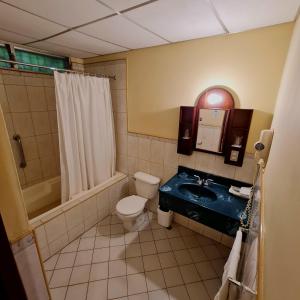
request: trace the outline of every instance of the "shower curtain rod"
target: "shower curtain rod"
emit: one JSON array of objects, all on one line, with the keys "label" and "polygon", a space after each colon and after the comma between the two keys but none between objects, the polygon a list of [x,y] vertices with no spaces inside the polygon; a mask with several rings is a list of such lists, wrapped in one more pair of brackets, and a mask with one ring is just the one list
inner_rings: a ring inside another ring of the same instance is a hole
[{"label": "shower curtain rod", "polygon": [[[73,73],[77,73],[85,75],[99,77],[103,78],[107,78],[115,80],[116,79],[116,75],[112,76],[101,74],[85,73],[87,72],[78,71],[67,69],[63,69],[52,67],[43,66],[32,64],[20,62],[9,60],[0,59],[0,62],[3,62],[13,64],[23,65],[32,67],[36,67],[55,71]],[[16,68],[15,70],[17,70]]]}]

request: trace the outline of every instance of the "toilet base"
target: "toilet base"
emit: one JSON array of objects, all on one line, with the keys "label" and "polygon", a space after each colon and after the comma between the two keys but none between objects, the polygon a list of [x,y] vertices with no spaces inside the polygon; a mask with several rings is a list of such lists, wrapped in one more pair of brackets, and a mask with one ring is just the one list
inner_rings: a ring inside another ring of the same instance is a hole
[{"label": "toilet base", "polygon": [[145,211],[135,218],[126,220],[123,219],[123,226],[125,230],[129,232],[134,231],[139,231],[145,228],[149,225],[149,221],[148,220],[146,211]]}]

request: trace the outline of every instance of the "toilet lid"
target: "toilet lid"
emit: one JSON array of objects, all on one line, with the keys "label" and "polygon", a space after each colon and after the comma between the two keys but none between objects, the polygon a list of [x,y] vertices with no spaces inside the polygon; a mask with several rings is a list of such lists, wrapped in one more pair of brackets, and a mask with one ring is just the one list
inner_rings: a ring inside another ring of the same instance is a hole
[{"label": "toilet lid", "polygon": [[145,204],[147,200],[146,198],[140,197],[141,196],[131,195],[133,196],[129,196],[122,199],[118,202],[116,208],[119,213],[125,215],[131,215],[136,213],[144,209]]}]

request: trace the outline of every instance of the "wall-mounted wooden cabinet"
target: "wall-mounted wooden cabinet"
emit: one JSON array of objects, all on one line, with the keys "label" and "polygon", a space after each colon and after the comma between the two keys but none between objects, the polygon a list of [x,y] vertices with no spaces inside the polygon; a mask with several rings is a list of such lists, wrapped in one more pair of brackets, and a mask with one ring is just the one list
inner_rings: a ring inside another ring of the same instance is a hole
[{"label": "wall-mounted wooden cabinet", "polygon": [[190,155],[193,153],[194,147],[194,142],[196,122],[196,110],[194,106],[190,107],[191,106],[181,106],[180,109],[179,124],[178,139],[177,152],[181,154]]},{"label": "wall-mounted wooden cabinet", "polygon": [[224,162],[231,165],[242,166],[249,132],[253,111],[252,109],[233,109],[230,111],[226,133],[225,142],[225,150],[224,152],[225,158]]}]

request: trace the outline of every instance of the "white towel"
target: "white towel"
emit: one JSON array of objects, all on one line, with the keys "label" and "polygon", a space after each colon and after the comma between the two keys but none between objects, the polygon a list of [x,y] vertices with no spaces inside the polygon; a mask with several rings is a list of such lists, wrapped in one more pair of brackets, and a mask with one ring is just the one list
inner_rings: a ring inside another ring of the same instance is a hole
[{"label": "white towel", "polygon": [[240,258],[240,255],[242,243],[242,232],[239,230],[236,235],[235,241],[234,243],[228,259],[224,267],[224,272],[222,278],[222,284],[217,294],[214,299],[215,300],[227,300],[232,299],[231,294],[235,291],[231,291],[229,278],[235,280],[236,280],[236,275]]}]

